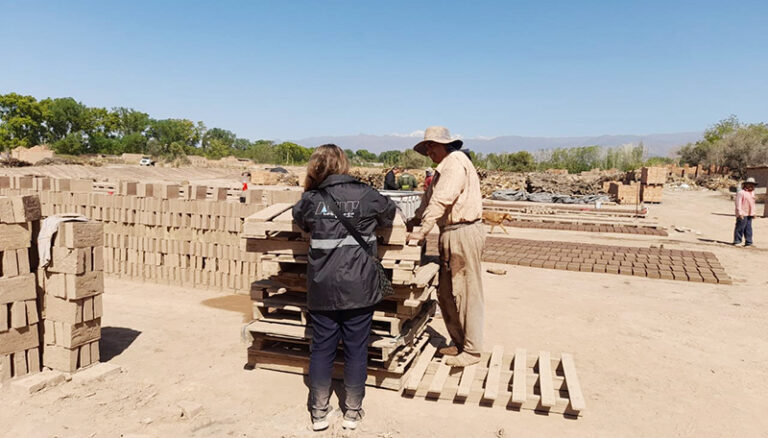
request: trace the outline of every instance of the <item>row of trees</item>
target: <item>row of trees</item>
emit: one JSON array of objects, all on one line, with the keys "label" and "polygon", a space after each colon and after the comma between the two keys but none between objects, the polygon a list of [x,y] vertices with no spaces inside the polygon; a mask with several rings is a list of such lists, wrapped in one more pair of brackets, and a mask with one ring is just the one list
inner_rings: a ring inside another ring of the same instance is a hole
[{"label": "row of trees", "polygon": [[207,129],[203,123],[184,119],[153,119],[148,114],[128,108],[114,108],[110,110],[104,108],[88,107],[70,98],[48,98],[39,101],[32,96],[11,93],[0,96],[0,149],[6,150],[20,146],[28,147],[45,143],[50,145],[55,152],[68,155],[140,153],[168,159],[182,158],[188,155],[200,155],[215,159],[231,155],[264,163],[283,164],[305,163],[311,154],[312,150],[290,142],[277,144],[267,140],[250,141],[236,136],[233,132],[219,128]]},{"label": "row of trees", "polygon": [[[0,150],[47,143],[58,153],[67,155],[140,153],[171,160],[191,155],[199,155],[214,159],[229,156],[250,159],[259,163],[282,164],[305,164],[313,150],[291,142],[276,143],[269,140],[250,141],[222,128],[208,128],[202,123],[184,119],[153,119],[147,114],[133,109],[120,107],[111,109],[89,107],[71,98],[49,98],[38,100],[32,96],[11,93],[0,96]],[[531,171],[539,169],[560,168],[575,173],[596,168],[630,170],[645,165],[672,161],[657,157],[648,158],[642,143],[611,148],[592,146],[537,151],[535,155],[525,151],[510,153],[470,153],[476,167],[493,170],[516,171]],[[742,124],[734,115],[717,123],[705,131],[703,140],[684,146],[679,152],[682,163],[722,166],[735,170],[741,177],[747,165],[768,164],[768,124]],[[354,150],[346,149],[347,155],[354,164],[365,165],[372,163],[410,168],[423,168],[432,165],[431,161],[412,150],[401,151],[391,150],[376,154],[364,149]]]},{"label": "row of trees", "polygon": [[768,164],[768,126],[764,123],[747,124],[740,122],[736,116],[732,115],[728,118],[721,120],[705,131],[703,139],[695,143],[690,143],[680,149],[679,154],[681,162],[685,164],[696,165],[715,166],[719,168],[725,167],[732,170],[738,177],[743,177],[748,166],[763,165]]}]

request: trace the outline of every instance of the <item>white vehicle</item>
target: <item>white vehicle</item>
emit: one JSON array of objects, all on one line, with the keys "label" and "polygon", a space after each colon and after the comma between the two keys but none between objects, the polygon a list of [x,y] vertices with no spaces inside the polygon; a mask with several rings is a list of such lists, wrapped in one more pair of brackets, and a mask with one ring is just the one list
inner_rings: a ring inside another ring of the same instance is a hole
[{"label": "white vehicle", "polygon": [[154,163],[151,158],[150,158],[145,157],[140,160],[139,165],[144,166],[154,166]]}]

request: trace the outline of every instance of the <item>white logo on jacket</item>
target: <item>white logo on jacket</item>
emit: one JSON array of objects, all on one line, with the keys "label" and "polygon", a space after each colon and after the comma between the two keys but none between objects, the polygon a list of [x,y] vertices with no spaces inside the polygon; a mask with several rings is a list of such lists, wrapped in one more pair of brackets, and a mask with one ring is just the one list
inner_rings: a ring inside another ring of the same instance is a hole
[{"label": "white logo on jacket", "polygon": [[[341,202],[337,202],[338,209],[340,210],[345,217],[350,218],[355,217],[357,209],[359,211],[359,201],[345,201]],[[325,202],[321,201],[318,205],[315,214],[316,216],[335,217],[335,215],[331,209],[326,206]]]}]

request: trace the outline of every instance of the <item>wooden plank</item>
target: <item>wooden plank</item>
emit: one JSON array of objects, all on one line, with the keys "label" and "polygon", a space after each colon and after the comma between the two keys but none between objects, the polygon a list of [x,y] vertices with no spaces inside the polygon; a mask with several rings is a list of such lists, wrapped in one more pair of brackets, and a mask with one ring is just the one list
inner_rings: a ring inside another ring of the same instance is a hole
[{"label": "wooden plank", "polygon": [[548,351],[540,351],[539,354],[538,366],[539,380],[539,387],[541,398],[541,405],[546,408],[554,407],[555,403],[555,396],[552,379],[553,374],[552,373],[550,355]]},{"label": "wooden plank", "polygon": [[289,209],[293,206],[293,204],[287,203],[278,203],[269,206],[264,209],[257,212],[251,215],[246,218],[246,222],[263,222],[268,221],[279,215]]},{"label": "wooden plank", "polygon": [[495,401],[499,392],[499,381],[501,370],[501,366],[504,349],[504,347],[500,345],[495,345],[493,348],[490,360],[488,373],[485,384],[485,389],[483,398],[487,400]]},{"label": "wooden plank", "polygon": [[456,396],[462,398],[466,398],[469,396],[473,381],[474,381],[476,372],[479,364],[474,364],[464,368],[461,377]]},{"label": "wooden plank", "polygon": [[437,394],[439,395],[442,391],[445,382],[450,372],[451,368],[450,366],[446,365],[444,361],[440,361],[438,367],[438,369],[431,382],[428,392],[430,394]]},{"label": "wooden plank", "polygon": [[562,356],[561,362],[566,384],[568,389],[571,410],[578,412],[582,412],[585,408],[585,403],[576,370],[572,355],[568,353],[563,353]]},{"label": "wooden plank", "polygon": [[405,388],[408,391],[415,391],[419,386],[419,384],[425,372],[437,350],[436,346],[431,342],[430,342],[420,356],[414,366],[406,383]]},{"label": "wooden plank", "polygon": [[516,404],[523,404],[526,400],[526,350],[521,348],[516,348],[514,356],[513,378],[512,387],[512,402]]}]

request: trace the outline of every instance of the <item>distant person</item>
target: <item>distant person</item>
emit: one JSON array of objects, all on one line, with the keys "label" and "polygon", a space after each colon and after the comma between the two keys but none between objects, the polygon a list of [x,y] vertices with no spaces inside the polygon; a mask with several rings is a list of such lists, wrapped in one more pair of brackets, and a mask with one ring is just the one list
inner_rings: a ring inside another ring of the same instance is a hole
[{"label": "distant person", "polygon": [[412,191],[416,189],[418,182],[415,177],[411,174],[407,172],[404,172],[398,177],[397,181],[398,189],[402,191]]},{"label": "distant person", "polygon": [[397,174],[400,173],[400,169],[396,166],[389,170],[385,176],[383,190],[398,190],[399,188],[397,181]]},{"label": "distant person", "polygon": [[[362,407],[367,376],[368,342],[371,330],[374,307],[382,298],[378,288],[377,266],[333,212],[338,210],[370,245],[373,257],[377,255],[375,228],[392,226],[396,210],[394,202],[374,189],[349,175],[349,162],[343,150],[335,145],[327,144],[317,148],[309,159],[302,198],[292,209],[294,222],[311,236],[307,270],[307,306],[312,329],[309,372],[310,392],[309,403],[313,430],[320,431],[329,428],[329,421],[332,371],[339,341],[343,342],[344,360],[344,384],[346,395],[342,428],[354,430],[364,414]],[[333,205],[326,202],[329,197]]]},{"label": "distant person", "polygon": [[742,184],[742,190],[738,191],[735,200],[735,207],[736,223],[734,231],[734,239],[733,244],[737,245],[741,244],[742,240],[745,239],[745,247],[753,245],[753,238],[752,221],[756,212],[754,190],[756,186],[756,182],[754,178],[750,177],[745,180]]},{"label": "distant person", "polygon": [[427,169],[426,171],[426,175],[424,183],[424,191],[428,190],[428,189],[431,184],[433,180],[433,173],[432,169]]},{"label": "distant person", "polygon": [[250,172],[243,172],[241,176],[242,186],[242,191],[247,191],[248,189],[248,182],[251,176]]}]

